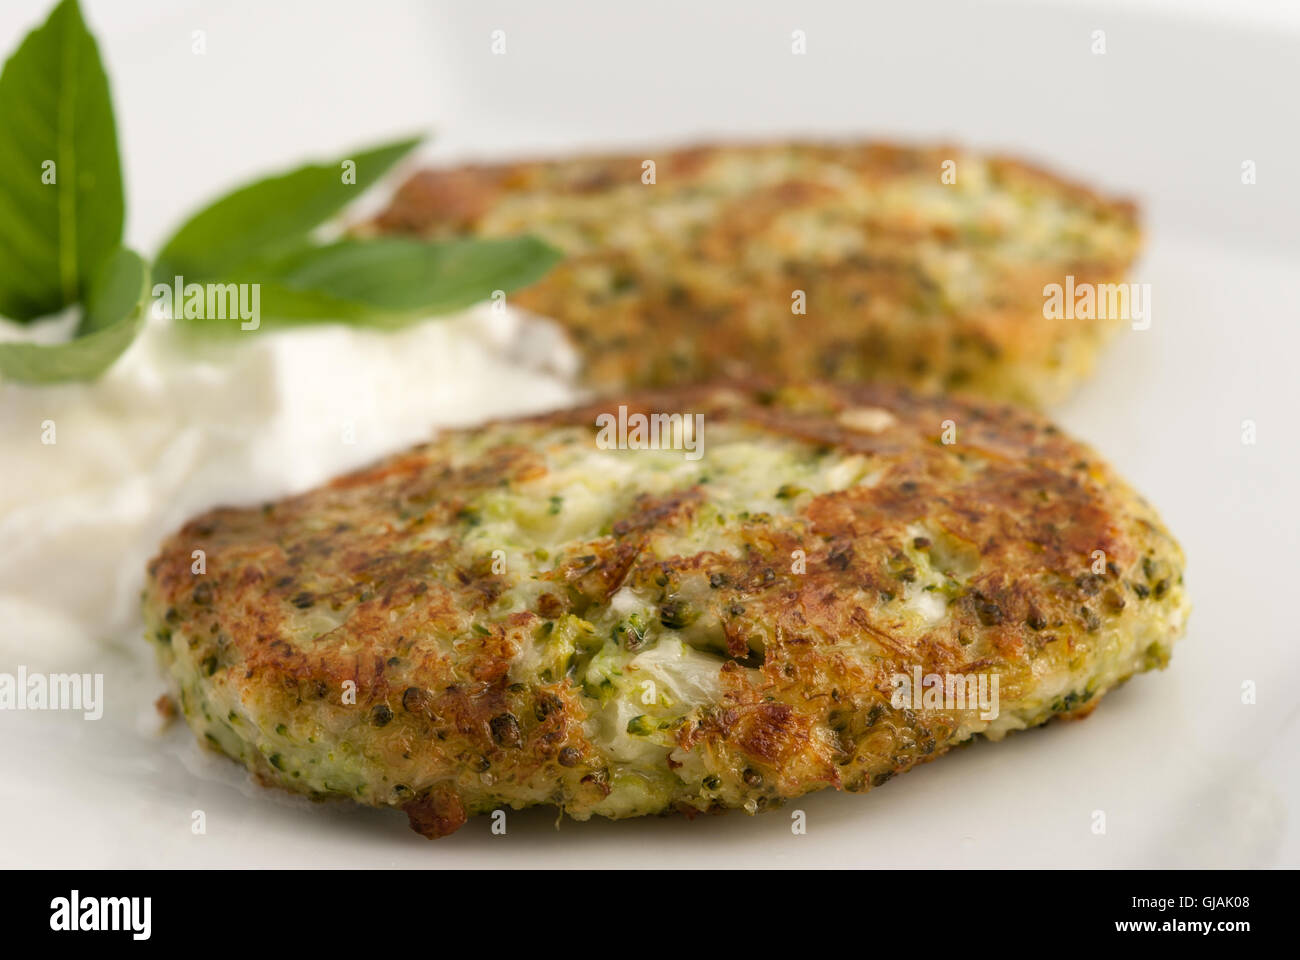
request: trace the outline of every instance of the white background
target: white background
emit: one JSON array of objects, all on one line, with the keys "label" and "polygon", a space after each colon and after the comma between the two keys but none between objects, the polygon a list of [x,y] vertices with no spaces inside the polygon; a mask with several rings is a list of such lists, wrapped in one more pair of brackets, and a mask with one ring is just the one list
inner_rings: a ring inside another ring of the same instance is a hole
[{"label": "white background", "polygon": [[[959,751],[865,796],[821,794],[767,815],[553,825],[553,810],[511,814],[507,837],[491,837],[486,818],[433,845],[409,833],[400,814],[301,803],[248,786],[232,765],[193,749],[183,728],[158,738],[135,723],[164,685],[147,673],[111,687],[108,715],[96,725],[64,716],[0,716],[0,864],[533,866],[538,865],[1159,866],[1298,865],[1300,636],[1289,603],[1297,597],[1297,348],[1300,344],[1300,138],[1294,97],[1300,89],[1300,14],[1288,4],[860,3],[650,3],[148,2],[84,2],[112,78],[128,191],[129,239],[146,253],[200,200],[251,175],[419,129],[437,134],[429,156],[454,158],[736,136],[830,134],[949,140],[1018,153],[1141,201],[1150,240],[1132,279],[1152,285],[1153,328],[1121,335],[1092,381],[1054,415],[1099,450],[1157,505],[1188,553],[1193,620],[1166,673],[1141,677],[1112,694],[1086,723],[1060,725]],[[47,12],[46,0],[7,0],[0,10],[0,48],[7,54]],[[788,809],[808,811],[808,835],[790,835]],[[790,55],[791,30],[807,31],[808,55]],[[190,835],[190,812],[207,811],[207,836]],[[490,54],[489,33],[506,30],[507,56]],[[1107,55],[1090,54],[1093,30],[1106,30]],[[1242,161],[1257,163],[1258,184],[1241,184]],[[1242,682],[1258,684],[1258,704],[1241,704]],[[1258,444],[1242,445],[1244,419],[1257,423]],[[1091,832],[1093,810],[1107,812],[1106,835]],[[192,31],[206,31],[206,55],[192,54]]]}]

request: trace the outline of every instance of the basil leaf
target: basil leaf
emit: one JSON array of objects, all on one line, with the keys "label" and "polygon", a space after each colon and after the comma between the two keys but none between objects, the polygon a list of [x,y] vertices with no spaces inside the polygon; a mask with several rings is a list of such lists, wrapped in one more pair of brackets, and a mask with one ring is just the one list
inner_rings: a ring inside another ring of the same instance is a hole
[{"label": "basil leaf", "polygon": [[94,379],[111,365],[133,341],[142,326],[149,282],[149,272],[143,259],[130,250],[119,248],[102,265],[91,285],[85,310],[75,338],[60,344],[43,345],[21,342],[0,343],[0,375],[9,380],[31,383],[50,383]]},{"label": "basil leaf", "polygon": [[531,235],[494,239],[464,239],[436,242],[405,238],[348,239],[319,247],[303,249],[265,266],[271,278],[289,288],[319,292],[342,300],[366,304],[376,310],[374,320],[383,324],[450,312],[490,299],[496,289],[506,292],[535,283],[563,257],[559,251]]},{"label": "basil leaf", "polygon": [[124,206],[115,123],[107,79],[95,43],[74,0],[62,0],[42,26],[29,34],[0,72],[0,263],[0,314],[25,322],[51,313],[84,299],[97,271],[122,241]]},{"label": "basil leaf", "polygon": [[[438,243],[406,238],[348,239],[321,246],[308,247],[256,264],[237,274],[239,282],[258,284],[261,320],[269,324],[299,324],[330,321],[393,329],[431,315],[451,312],[491,298],[496,289],[507,292],[534,283],[562,258],[562,253],[533,236],[496,239],[466,239]],[[179,309],[174,315],[187,320]]]},{"label": "basil leaf", "polygon": [[[348,205],[423,139],[418,137],[351,154],[327,164],[309,165],[238,188],[192,216],[169,239],[156,259],[154,275],[165,282],[179,275],[192,282],[228,275],[245,263],[301,245],[310,232]],[[345,163],[356,163],[353,169],[345,182]]]}]

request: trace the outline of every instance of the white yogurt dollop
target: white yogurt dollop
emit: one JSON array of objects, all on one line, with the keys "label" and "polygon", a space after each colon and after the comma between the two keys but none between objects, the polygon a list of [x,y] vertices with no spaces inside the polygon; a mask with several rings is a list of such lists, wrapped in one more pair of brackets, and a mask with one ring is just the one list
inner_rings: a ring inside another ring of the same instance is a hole
[{"label": "white yogurt dollop", "polygon": [[151,318],[139,338],[108,372],[94,383],[40,387],[0,384],[0,663],[40,661],[47,669],[82,669],[87,643],[122,637],[136,625],[144,567],[165,536],[196,513],[220,504],[250,504],[310,488],[343,471],[431,437],[437,428],[564,406],[579,397],[570,377],[577,361],[557,330],[545,322],[484,306],[391,333],[330,325],[196,340],[162,319]]}]

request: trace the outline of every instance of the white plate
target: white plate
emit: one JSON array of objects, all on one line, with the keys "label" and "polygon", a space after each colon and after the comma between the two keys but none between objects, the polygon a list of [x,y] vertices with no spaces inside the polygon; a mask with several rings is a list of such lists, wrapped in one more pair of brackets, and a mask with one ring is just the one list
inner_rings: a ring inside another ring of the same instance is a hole
[{"label": "white plate", "polygon": [[[1269,4],[1227,5],[916,4],[522,4],[486,11],[478,5],[159,3],[86,3],[114,80],[130,194],[132,239],[151,250],[176,215],[215,189],[258,171],[414,127],[437,128],[439,157],[653,143],[705,137],[833,133],[950,140],[1020,153],[1142,202],[1150,243],[1132,278],[1153,288],[1152,329],[1125,332],[1078,395],[1055,415],[1094,446],[1155,503],[1186,549],[1194,614],[1167,672],[1142,676],[1110,695],[1092,717],[961,750],[864,796],[818,794],[770,814],[553,825],[554,811],[510,813],[506,836],[492,836],[486,818],[433,845],[409,832],[400,814],[300,802],[252,786],[234,765],[198,750],[183,724],[160,736],[150,732],[150,702],[164,687],[131,631],[101,647],[109,707],[97,723],[58,714],[0,714],[0,862],[6,865],[365,866],[497,867],[514,866],[1263,866],[1300,864],[1296,754],[1300,641],[1288,603],[1297,593],[1297,357],[1300,346],[1300,131],[1295,122],[1300,63],[1297,17],[1270,16]],[[5,657],[42,668],[44,625],[21,619],[3,624]],[[44,14],[45,1],[8,2],[0,16],[4,49]],[[489,53],[491,30],[506,30],[507,56]],[[790,811],[806,811],[807,835],[791,835]],[[807,31],[808,54],[790,54],[794,29]],[[194,29],[206,30],[207,54],[190,53]],[[1105,30],[1107,53],[1092,54],[1093,30]],[[1256,163],[1258,183],[1241,183],[1242,162]],[[190,832],[194,810],[206,814],[206,835]],[[1242,443],[1244,420],[1256,423],[1258,442]],[[1256,684],[1258,703],[1242,703],[1245,683]],[[1094,833],[1095,811],[1105,811],[1106,833]],[[69,595],[95,586],[68,581]]]}]

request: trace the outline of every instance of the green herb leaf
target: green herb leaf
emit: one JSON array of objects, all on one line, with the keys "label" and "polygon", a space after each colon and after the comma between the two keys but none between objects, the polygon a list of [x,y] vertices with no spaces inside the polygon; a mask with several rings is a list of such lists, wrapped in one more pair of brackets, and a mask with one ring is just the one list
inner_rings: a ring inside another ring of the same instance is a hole
[{"label": "green herb leaf", "polygon": [[149,281],[147,265],[136,253],[119,247],[102,265],[91,285],[87,304],[75,338],[64,343],[44,345],[22,342],[0,343],[0,375],[9,380],[31,383],[51,383],[94,379],[114,362],[136,337],[142,325]]},{"label": "green herb leaf", "polygon": [[75,0],[62,0],[43,26],[30,33],[0,73],[0,263],[0,313],[23,322],[54,313],[84,298],[99,268],[121,243],[124,211],[117,142],[109,88],[95,41],[86,26]]},{"label": "green herb leaf", "polygon": [[537,281],[562,258],[560,252],[534,237],[524,236],[496,239],[469,239],[434,243],[406,238],[349,239],[318,247],[304,247],[292,253],[250,266],[237,275],[240,282],[259,283],[261,321],[274,325],[337,321],[363,326],[395,328],[427,316],[450,312],[491,298],[494,291],[509,292]]},{"label": "green herb leaf", "polygon": [[344,240],[318,248],[304,249],[267,266],[273,279],[285,286],[298,291],[311,291],[372,308],[371,322],[381,325],[399,324],[419,317],[451,312],[491,298],[494,291],[508,292],[536,282],[562,258],[561,252],[532,236],[520,236],[495,239],[469,239],[435,242],[403,238],[379,238],[371,240]]},{"label": "green herb leaf", "polygon": [[358,197],[422,140],[418,137],[350,154],[326,164],[309,165],[238,188],[191,217],[169,239],[156,259],[154,275],[163,281],[182,275],[189,282],[231,275],[243,265],[302,246],[311,232]]}]

